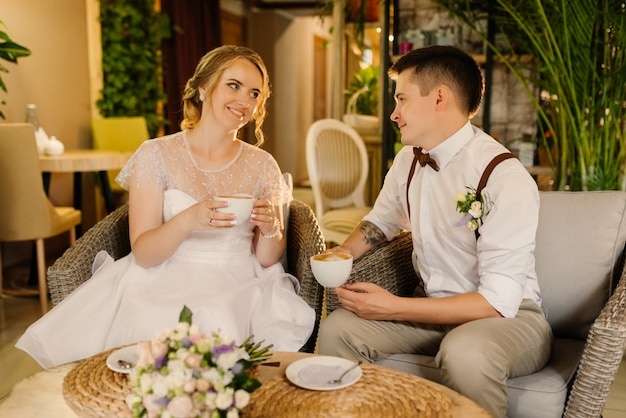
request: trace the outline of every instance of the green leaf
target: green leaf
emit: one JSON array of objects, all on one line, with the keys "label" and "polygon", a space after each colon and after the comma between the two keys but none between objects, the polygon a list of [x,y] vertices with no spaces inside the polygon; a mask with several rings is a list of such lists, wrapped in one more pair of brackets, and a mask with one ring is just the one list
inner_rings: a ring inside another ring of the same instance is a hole
[{"label": "green leaf", "polygon": [[183,322],[188,324],[191,325],[192,323],[192,318],[193,314],[191,310],[185,305],[184,304],[183,308],[180,313],[179,318],[179,322]]}]

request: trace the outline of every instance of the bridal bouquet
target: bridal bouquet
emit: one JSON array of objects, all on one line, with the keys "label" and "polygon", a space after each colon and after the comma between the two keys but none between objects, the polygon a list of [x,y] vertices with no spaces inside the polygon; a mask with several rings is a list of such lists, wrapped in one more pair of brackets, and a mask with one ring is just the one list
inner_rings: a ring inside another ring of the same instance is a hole
[{"label": "bridal bouquet", "polygon": [[219,332],[213,332],[209,335],[201,332],[196,325],[191,324],[191,311],[185,306],[181,313],[178,325],[173,330],[167,329],[160,332],[150,341],[139,343],[138,353],[140,357],[134,369],[129,376],[129,384],[133,392],[125,399],[134,417],[189,418],[203,417],[210,418],[224,417],[229,418],[239,417],[240,412],[249,402],[251,393],[261,385],[259,381],[251,376],[251,372],[257,365],[272,355],[268,352],[271,346],[262,347],[252,342],[252,336],[238,346]]}]

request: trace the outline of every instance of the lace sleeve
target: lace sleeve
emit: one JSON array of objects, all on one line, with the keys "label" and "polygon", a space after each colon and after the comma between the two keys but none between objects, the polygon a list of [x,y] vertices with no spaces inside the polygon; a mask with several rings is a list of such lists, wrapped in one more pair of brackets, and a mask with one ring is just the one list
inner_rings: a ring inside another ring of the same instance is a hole
[{"label": "lace sleeve", "polygon": [[156,192],[163,192],[166,188],[166,176],[164,170],[163,158],[158,140],[151,140],[143,143],[135,153],[134,153],[115,179],[119,185],[128,191],[131,184],[134,188],[147,187]]},{"label": "lace sleeve", "polygon": [[266,198],[270,200],[274,206],[276,206],[288,203],[293,199],[291,190],[289,188],[277,163],[274,158],[270,156],[265,165],[263,175],[263,180],[258,185],[260,190],[254,194],[260,198]]}]

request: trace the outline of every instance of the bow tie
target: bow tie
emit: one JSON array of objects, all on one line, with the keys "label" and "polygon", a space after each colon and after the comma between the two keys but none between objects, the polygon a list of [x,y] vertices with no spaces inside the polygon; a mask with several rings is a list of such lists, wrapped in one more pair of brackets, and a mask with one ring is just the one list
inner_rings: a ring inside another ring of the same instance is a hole
[{"label": "bow tie", "polygon": [[439,168],[435,160],[427,153],[423,153],[422,147],[414,147],[413,150],[415,159],[418,161],[421,167],[428,165],[436,171],[439,171]]}]

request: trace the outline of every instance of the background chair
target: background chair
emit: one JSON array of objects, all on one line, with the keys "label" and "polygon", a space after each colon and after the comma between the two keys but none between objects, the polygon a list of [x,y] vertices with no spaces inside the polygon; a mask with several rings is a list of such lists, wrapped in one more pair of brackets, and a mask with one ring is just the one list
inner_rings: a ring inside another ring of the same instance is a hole
[{"label": "background chair", "polygon": [[[48,311],[48,294],[45,273],[46,269],[44,239],[70,231],[70,245],[74,243],[76,236],[75,227],[81,223],[81,212],[71,207],[54,207],[44,192],[42,175],[39,166],[39,157],[36,145],[34,125],[22,123],[2,123],[0,129],[0,242],[36,241],[36,253],[40,303],[43,314]],[[0,293],[2,290],[2,273],[0,268]],[[0,267],[2,265],[0,252]]]},{"label": "background chair", "polygon": [[[112,117],[92,119],[92,126],[93,145],[94,149],[118,151],[123,152],[133,152],[146,140],[150,138],[146,120],[143,116],[134,116],[132,117]],[[126,192],[115,182],[115,178],[120,170],[109,172],[109,181],[113,192],[119,193]]]},{"label": "background chair", "polygon": [[[565,417],[600,417],[608,394],[626,347],[626,272],[624,265],[626,234],[626,193],[614,191],[600,192],[540,192],[541,205],[535,252],[536,269],[542,292],[543,307],[556,339],[549,363],[541,370],[531,375],[507,379],[508,404],[508,417],[512,418]],[[349,281],[367,281],[376,283],[397,294],[410,297],[418,281],[410,262],[412,249],[411,234],[406,232],[390,242],[376,248],[356,261]],[[418,375],[440,383],[441,377],[432,357],[410,354],[395,354],[383,360],[379,364]],[[339,306],[336,296],[330,291],[327,296],[327,308],[330,312]]]},{"label": "background chair", "polygon": [[324,119],[314,122],[309,128],[306,139],[306,159],[309,178],[315,201],[315,212],[324,236],[327,242],[342,243],[371,208],[366,206],[364,198],[365,185],[369,169],[367,150],[360,135],[351,127],[345,123],[335,119]]},{"label": "background chair", "polygon": [[[57,304],[80,285],[91,277],[91,268],[94,258],[98,251],[105,250],[115,259],[121,258],[130,252],[130,245],[128,231],[128,205],[123,205],[91,228],[48,269],[47,275],[53,304]],[[310,269],[310,257],[325,250],[325,244],[315,216],[311,208],[301,201],[293,200],[289,206],[289,214],[286,225],[287,245],[286,271],[294,275],[299,281],[301,286],[300,295],[315,311],[316,321],[314,332],[300,351],[313,352],[315,348],[319,323],[321,319],[324,290],[316,281]]]}]

